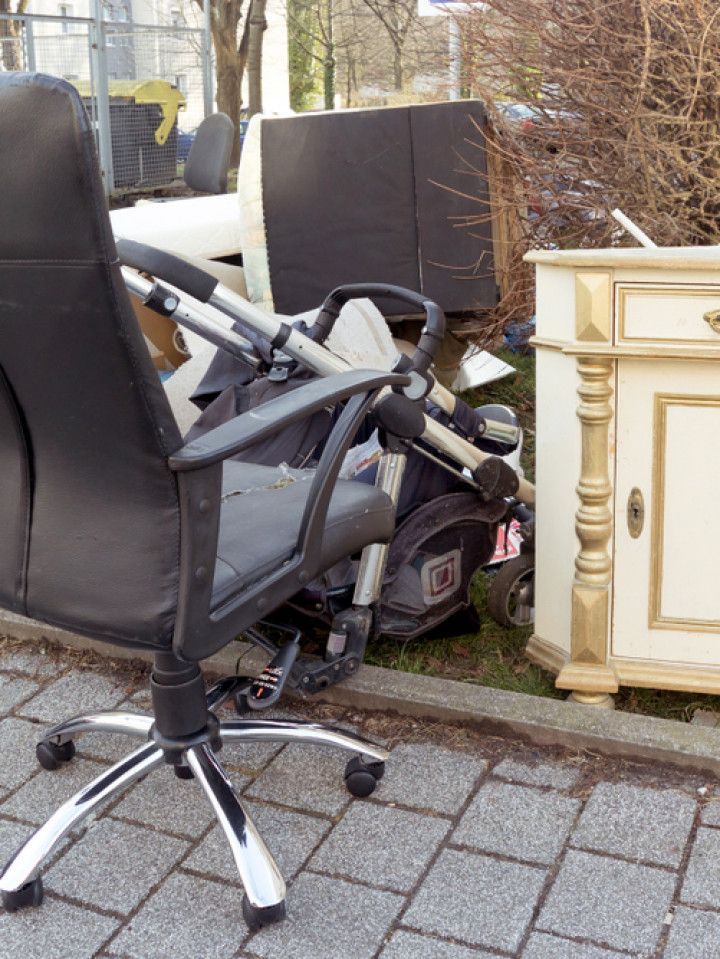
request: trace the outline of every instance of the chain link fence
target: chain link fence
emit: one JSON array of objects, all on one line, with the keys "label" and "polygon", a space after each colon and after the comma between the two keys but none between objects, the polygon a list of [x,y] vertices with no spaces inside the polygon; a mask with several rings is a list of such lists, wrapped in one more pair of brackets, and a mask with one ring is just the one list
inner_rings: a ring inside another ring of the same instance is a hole
[{"label": "chain link fence", "polygon": [[212,109],[212,78],[211,47],[206,30],[166,24],[160,26],[74,17],[0,14],[0,71],[36,71],[64,78],[78,88],[95,130],[105,190],[108,195],[170,185],[180,177],[195,128]]}]

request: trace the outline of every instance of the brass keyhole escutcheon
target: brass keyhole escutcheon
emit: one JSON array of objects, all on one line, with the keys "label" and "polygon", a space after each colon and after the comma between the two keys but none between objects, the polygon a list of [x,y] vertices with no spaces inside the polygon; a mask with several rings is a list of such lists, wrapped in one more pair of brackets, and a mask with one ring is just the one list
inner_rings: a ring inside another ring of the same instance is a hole
[{"label": "brass keyhole escutcheon", "polygon": [[643,496],[639,488],[636,487],[631,490],[628,500],[627,507],[627,522],[629,532],[632,538],[638,538],[641,534],[643,529],[645,512]]},{"label": "brass keyhole escutcheon", "polygon": [[709,311],[703,314],[704,319],[715,333],[720,334],[720,310],[712,310],[714,311]]}]

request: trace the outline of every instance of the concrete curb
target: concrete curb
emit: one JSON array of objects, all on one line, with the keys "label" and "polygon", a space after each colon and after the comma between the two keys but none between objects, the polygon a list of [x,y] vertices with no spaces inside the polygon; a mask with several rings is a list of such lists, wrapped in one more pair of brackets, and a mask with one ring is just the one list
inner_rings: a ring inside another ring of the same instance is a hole
[{"label": "concrete curb", "polygon": [[[311,701],[395,713],[411,717],[466,724],[489,734],[518,738],[540,745],[589,750],[608,756],[662,763],[720,776],[720,729],[619,712],[433,677],[412,674],[365,665],[357,675],[313,697]],[[36,640],[45,638],[75,649],[92,651],[110,658],[152,659],[138,651],[110,646],[6,613],[0,620],[0,633],[18,639]],[[265,661],[255,648],[234,644],[204,662],[209,672],[234,674],[238,658],[242,657],[241,670],[254,673]]]}]

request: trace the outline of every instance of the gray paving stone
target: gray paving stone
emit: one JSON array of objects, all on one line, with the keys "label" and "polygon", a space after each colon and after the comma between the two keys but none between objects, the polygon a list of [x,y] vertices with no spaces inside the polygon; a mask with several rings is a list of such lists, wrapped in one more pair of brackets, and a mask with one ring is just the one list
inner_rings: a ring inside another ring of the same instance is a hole
[{"label": "gray paving stone", "polygon": [[35,748],[41,734],[41,729],[37,726],[25,721],[12,717],[0,721],[0,756],[4,757],[0,765],[0,785],[11,789],[18,786],[38,769],[38,765],[35,753]]},{"label": "gray paving stone", "polygon": [[381,789],[375,794],[378,799],[452,815],[458,812],[472,791],[477,780],[487,768],[487,763],[483,760],[466,754],[443,749],[431,744],[402,744],[393,749],[387,762]]},{"label": "gray paving stone", "polygon": [[303,872],[289,889],[287,900],[288,920],[284,923],[265,928],[252,937],[245,951],[266,959],[337,959],[344,957],[355,959],[369,959],[375,954],[404,903],[404,899],[393,893],[377,891],[362,886]]},{"label": "gray paving stone", "polygon": [[119,926],[117,920],[88,911],[58,900],[47,898],[40,909],[23,910],[12,914],[4,913],[0,914],[0,955],[9,959],[90,959]]},{"label": "gray paving stone", "polygon": [[57,677],[65,671],[67,667],[63,662],[61,657],[53,654],[44,652],[42,648],[29,646],[26,648],[0,649],[0,671],[5,671],[24,674],[32,677],[41,678]]},{"label": "gray paving stone", "polygon": [[77,758],[54,771],[45,771],[35,761],[36,775],[20,788],[8,799],[0,805],[0,813],[8,815],[39,825],[45,822],[59,806],[106,769],[102,764]]},{"label": "gray paving stone", "polygon": [[29,837],[33,831],[33,827],[25,824],[18,823],[8,820],[0,819],[0,862],[6,864],[9,859]]},{"label": "gray paving stone", "polygon": [[680,895],[681,901],[698,905],[705,905],[720,909],[720,831],[701,827],[698,831],[692,849]]},{"label": "gray paving stone", "polygon": [[143,744],[139,739],[134,739],[121,734],[109,733],[89,733],[79,737],[76,742],[77,754],[82,757],[88,758],[102,762],[106,765],[114,764],[123,759],[130,753]]},{"label": "gray paving stone", "polygon": [[483,785],[464,814],[451,839],[451,843],[470,846],[476,849],[543,864],[552,864],[559,854],[580,808],[580,801],[560,794],[547,792],[528,787],[492,781]]},{"label": "gray paving stone", "polygon": [[664,959],[718,959],[720,955],[720,914],[691,909],[680,906],[676,911],[670,930],[669,938],[664,954]]},{"label": "gray paving stone", "polygon": [[593,791],[570,841],[573,846],[601,851],[647,862],[671,866],[679,866],[692,825],[696,809],[695,799],[676,790],[658,790],[623,783],[619,784],[600,783]]},{"label": "gray paving stone", "polygon": [[[284,878],[289,881],[300,868],[332,825],[326,820],[257,803],[245,803],[251,818],[274,857]],[[185,862],[184,866],[210,876],[233,882],[239,882],[237,868],[221,827],[216,826]]]},{"label": "gray paving stone", "polygon": [[714,798],[703,807],[701,814],[701,821],[704,825],[713,826],[720,826],[720,798]]},{"label": "gray paving stone", "polygon": [[581,775],[581,770],[575,766],[543,762],[531,763],[507,758],[494,767],[492,771],[493,775],[513,782],[517,782],[535,786],[545,786],[560,789],[566,789],[576,785]]},{"label": "gray paving stone", "polygon": [[498,861],[481,855],[447,849],[443,851],[416,894],[402,922],[415,929],[461,940],[467,943],[511,952],[517,949],[531,918],[545,879],[545,869]]},{"label": "gray paving stone", "polygon": [[481,959],[481,957],[496,956],[500,954],[472,948],[421,935],[404,930],[399,930],[393,934],[391,939],[380,954],[379,959]]},{"label": "gray paving stone", "polygon": [[[215,815],[201,787],[193,780],[179,780],[168,765],[155,770],[144,780],[131,789],[112,811],[111,816],[130,820],[162,830],[192,838],[198,838],[215,819]],[[250,780],[240,774],[234,773],[230,778],[237,791],[242,790]]]},{"label": "gray paving stone", "polygon": [[522,959],[618,959],[623,954],[588,944],[582,944],[542,933],[533,933],[530,938],[522,954]]},{"label": "gray paving stone", "polygon": [[5,676],[0,676],[0,714],[6,714],[12,709],[24,700],[30,697],[39,687],[38,683],[30,679]]},{"label": "gray paving stone", "polygon": [[648,954],[655,949],[674,892],[675,878],[673,874],[650,867],[576,851],[569,850],[536,924],[538,930],[554,932],[562,936],[584,938],[609,947]]},{"label": "gray paving stone", "polygon": [[18,714],[52,724],[82,713],[113,709],[125,698],[126,691],[105,675],[89,672],[73,671],[50,684],[18,710]]},{"label": "gray paving stone", "polygon": [[133,910],[144,898],[155,884],[167,874],[187,850],[187,844],[182,840],[114,820],[102,819],[91,827],[87,832],[48,872],[45,882],[48,888],[88,904],[125,914]]},{"label": "gray paving stone", "polygon": [[[79,755],[112,763],[116,763],[127,756],[131,752],[143,744],[142,740],[121,734],[98,732],[91,732],[78,737],[76,747]],[[150,711],[130,701],[119,703],[118,710],[143,715],[150,715]]]},{"label": "gray paving stone", "polygon": [[368,803],[353,803],[311,860],[310,868],[352,878],[369,884],[387,887],[400,892],[407,892],[415,885],[450,828],[450,824],[445,820],[399,809],[391,808]]},{"label": "gray paving stone", "polygon": [[[35,830],[34,826],[3,819],[0,819],[0,864],[5,865],[27,840]],[[47,862],[50,862],[60,854],[63,849],[67,847],[71,839],[66,837],[58,845]]]},{"label": "gray paving stone", "polygon": [[[351,798],[344,784],[343,775],[348,756],[343,752],[305,745],[292,745],[277,756],[246,791],[248,796],[274,802],[296,808],[310,810],[332,816],[336,815],[343,810]],[[377,790],[378,796],[385,783],[381,782]]]},{"label": "gray paving stone", "polygon": [[257,742],[235,743],[229,742],[223,745],[222,759],[223,765],[230,769],[237,769],[253,776],[258,775],[279,752],[283,747],[283,743]]},{"label": "gray paving stone", "polygon": [[128,956],[137,959],[228,959],[236,955],[247,932],[241,913],[241,891],[236,887],[175,873],[169,877],[141,908],[110,946],[109,951],[114,955]]}]

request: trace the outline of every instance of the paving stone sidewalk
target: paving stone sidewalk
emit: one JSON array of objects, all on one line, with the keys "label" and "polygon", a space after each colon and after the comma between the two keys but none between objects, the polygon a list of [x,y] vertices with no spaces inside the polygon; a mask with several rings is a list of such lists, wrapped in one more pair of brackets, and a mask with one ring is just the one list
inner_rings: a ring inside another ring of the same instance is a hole
[{"label": "paving stone sidewalk", "polygon": [[[225,746],[221,757],[288,881],[288,920],[254,935],[247,930],[240,910],[241,890],[229,850],[196,783],[179,781],[164,767],[104,809],[98,819],[63,843],[44,871],[45,901],[40,909],[0,915],[1,959],[461,959],[493,956],[532,959],[610,959],[623,956],[704,959],[720,956],[720,791],[701,775],[537,748],[452,727],[345,712],[339,719],[387,739],[392,751],[384,779],[369,800],[352,799],[342,786],[343,755],[311,747]],[[43,728],[75,711],[142,707],[146,700],[141,677],[93,669],[37,647],[0,647],[0,859],[4,861],[53,808],[131,747],[119,737],[85,736],[74,761],[53,774],[37,767],[33,746]]]}]

